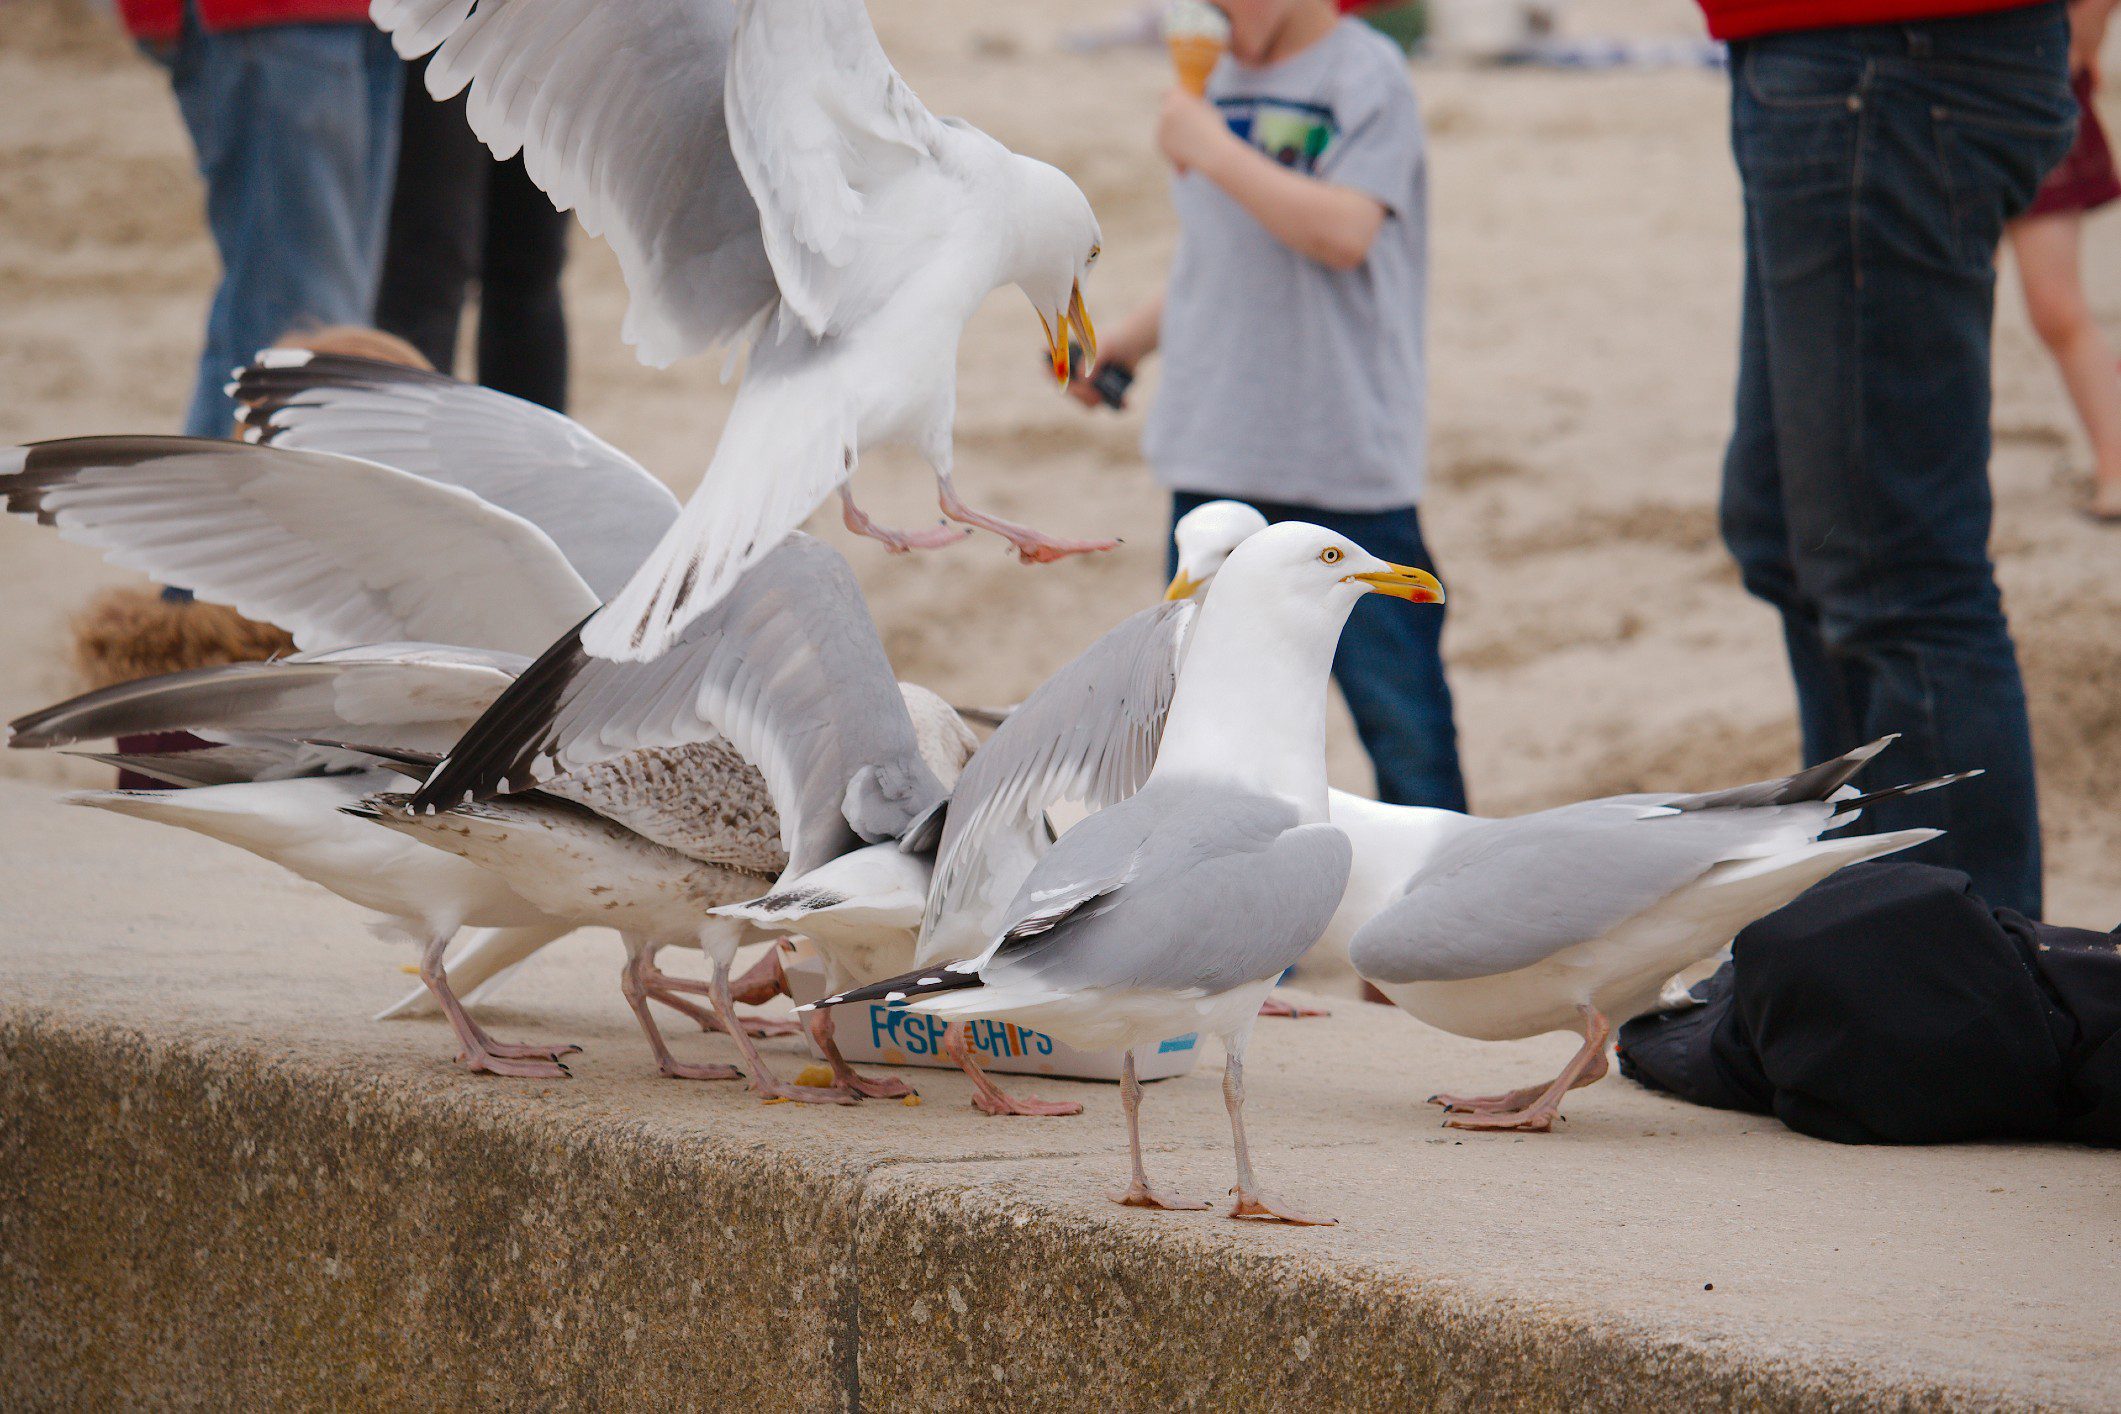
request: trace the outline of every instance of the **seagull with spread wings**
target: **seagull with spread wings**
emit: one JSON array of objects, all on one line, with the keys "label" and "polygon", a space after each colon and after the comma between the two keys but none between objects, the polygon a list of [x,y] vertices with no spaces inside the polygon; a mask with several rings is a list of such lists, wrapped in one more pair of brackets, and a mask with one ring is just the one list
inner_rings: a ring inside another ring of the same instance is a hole
[{"label": "seagull with spread wings", "polygon": [[467,89],[470,125],[501,156],[522,152],[530,175],[556,202],[613,245],[632,295],[624,336],[655,366],[719,345],[749,354],[744,379],[700,488],[629,583],[580,632],[591,655],[628,662],[652,659],[837,490],[847,525],[901,551],[961,538],[956,528],[902,533],[874,525],[855,505],[847,486],[861,452],[873,444],[909,444],[934,467],[946,516],[1005,536],[1027,562],[1109,547],[1112,542],[1060,540],[967,507],[951,481],[956,352],[965,322],[990,292],[1013,283],[1029,297],[1045,326],[1057,381],[1067,381],[1071,330],[1095,350],[1080,285],[1099,254],[1099,227],[1081,190],[1055,167],[1014,153],[966,122],[932,115],[890,66],[860,0],[373,0],[372,15],[408,59],[434,50],[426,81],[438,99]]}]

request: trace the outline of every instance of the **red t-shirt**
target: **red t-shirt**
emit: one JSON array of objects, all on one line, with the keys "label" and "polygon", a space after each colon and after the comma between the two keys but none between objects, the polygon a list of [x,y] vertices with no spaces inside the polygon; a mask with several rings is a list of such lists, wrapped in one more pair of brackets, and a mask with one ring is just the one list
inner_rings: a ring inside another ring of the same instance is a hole
[{"label": "red t-shirt", "polygon": [[1699,0],[1713,38],[1733,40],[1780,32],[1874,24],[1909,23],[2021,8],[2037,0]]},{"label": "red t-shirt", "polygon": [[[320,22],[368,22],[368,0],[195,0],[203,27],[212,32],[280,24]],[[164,41],[174,39],[180,34],[184,0],[117,0],[126,28],[137,40]]]}]

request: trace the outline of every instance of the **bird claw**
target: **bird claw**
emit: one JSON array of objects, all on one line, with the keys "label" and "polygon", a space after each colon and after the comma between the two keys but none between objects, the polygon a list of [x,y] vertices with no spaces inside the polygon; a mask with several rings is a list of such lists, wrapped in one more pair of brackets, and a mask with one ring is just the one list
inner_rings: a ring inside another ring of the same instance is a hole
[{"label": "bird claw", "polygon": [[1146,1184],[1135,1181],[1124,1193],[1113,1196],[1113,1201],[1123,1206],[1172,1211],[1205,1211],[1211,1206],[1205,1202],[1193,1202],[1167,1198]]},{"label": "bird claw", "polygon": [[1066,1117],[1082,1113],[1084,1107],[1080,1102],[1043,1100],[1033,1097],[1016,1097],[996,1090],[992,1095],[977,1091],[970,1102],[985,1114],[994,1116]]},{"label": "bird claw", "polygon": [[569,1069],[552,1058],[542,1059],[504,1056],[490,1051],[461,1051],[456,1058],[457,1063],[473,1073],[485,1073],[513,1078],[566,1079],[572,1075]]},{"label": "bird claw", "polygon": [[1235,1193],[1232,1207],[1225,1213],[1226,1217],[1237,1220],[1279,1222],[1299,1226],[1324,1226],[1337,1225],[1337,1219],[1309,1217],[1284,1206],[1278,1205],[1261,1194],[1240,1190]]}]

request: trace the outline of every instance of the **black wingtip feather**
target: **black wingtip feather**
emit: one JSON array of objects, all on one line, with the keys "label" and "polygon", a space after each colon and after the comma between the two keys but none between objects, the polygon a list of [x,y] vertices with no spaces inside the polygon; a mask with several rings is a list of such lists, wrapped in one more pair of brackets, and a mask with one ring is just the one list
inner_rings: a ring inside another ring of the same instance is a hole
[{"label": "black wingtip feather", "polygon": [[964,964],[939,964],[931,968],[919,970],[823,998],[797,1009],[805,1011],[856,1003],[879,1001],[895,1004],[945,992],[982,987],[985,983],[975,970],[967,967],[962,971],[956,970]]},{"label": "black wingtip feather", "polygon": [[546,736],[565,701],[570,686],[589,658],[580,641],[580,623],[551,645],[468,729],[412,798],[415,810],[445,808],[466,799],[481,800],[500,794],[531,789],[537,784],[531,765],[545,748]]}]

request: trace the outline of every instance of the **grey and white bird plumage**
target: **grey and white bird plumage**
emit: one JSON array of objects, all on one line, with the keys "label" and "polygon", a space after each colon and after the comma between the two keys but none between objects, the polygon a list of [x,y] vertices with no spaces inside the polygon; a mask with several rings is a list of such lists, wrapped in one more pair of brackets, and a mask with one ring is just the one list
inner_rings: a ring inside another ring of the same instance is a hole
[{"label": "grey and white bird plumage", "polygon": [[1859,796],[1847,781],[1892,740],[1886,738],[1789,777],[1713,793],[1618,796],[1509,818],[1481,820],[1441,843],[1402,886],[1397,899],[1357,931],[1349,950],[1355,969],[1411,1015],[1448,1031],[1481,1039],[1510,1039],[1566,1029],[1584,1036],[1584,1046],[1553,1084],[1491,1097],[1440,1097],[1459,1128],[1549,1128],[1565,1092],[1605,1073],[1604,1045],[1612,1027],[1656,1006],[1666,979],[1724,947],[1739,930],[1845,865],[1917,845],[1942,833],[1928,828],[1824,839],[1823,833],[1851,822],[1869,801],[1935,788],[1963,778],[1956,775]]},{"label": "grey and white bird plumage", "polygon": [[[372,15],[408,59],[435,49],[426,80],[437,99],[468,89],[468,120],[499,156],[522,153],[532,179],[614,247],[632,295],[625,334],[656,365],[719,345],[749,353],[745,378],[700,488],[646,563],[581,636],[596,657],[651,659],[849,478],[863,449],[883,442],[911,445],[935,467],[949,514],[1008,536],[1028,558],[1101,547],[1104,542],[1058,542],[964,508],[949,481],[956,353],[964,322],[992,289],[1019,284],[1046,321],[1062,374],[1070,322],[1095,346],[1079,287],[1099,249],[1096,222],[1078,188],[1054,168],[1015,154],[968,124],[931,115],[888,63],[860,0],[633,0],[373,0]],[[848,521],[900,548],[934,541],[871,528],[848,500]]]},{"label": "grey and white bird plumage", "polygon": [[1225,1087],[1239,1164],[1237,1216],[1302,1218],[1263,1199],[1253,1179],[1242,1122],[1242,1054],[1259,1005],[1277,976],[1315,941],[1343,894],[1351,854],[1346,836],[1327,821],[1324,739],[1327,680],[1338,632],[1358,598],[1373,590],[1431,602],[1443,597],[1432,576],[1374,558],[1344,538],[1314,526],[1288,523],[1253,536],[1229,558],[1190,635],[1146,785],[1065,832],[1032,868],[982,952],[829,998],[821,1006],[880,999],[943,1014],[974,1014],[1020,1020],[1078,1046],[1125,1048],[1123,1084],[1135,1168],[1126,1202],[1175,1207],[1152,1191],[1141,1167],[1132,1051],[1142,1045],[1198,1028],[1219,1034],[1228,1054]]}]

